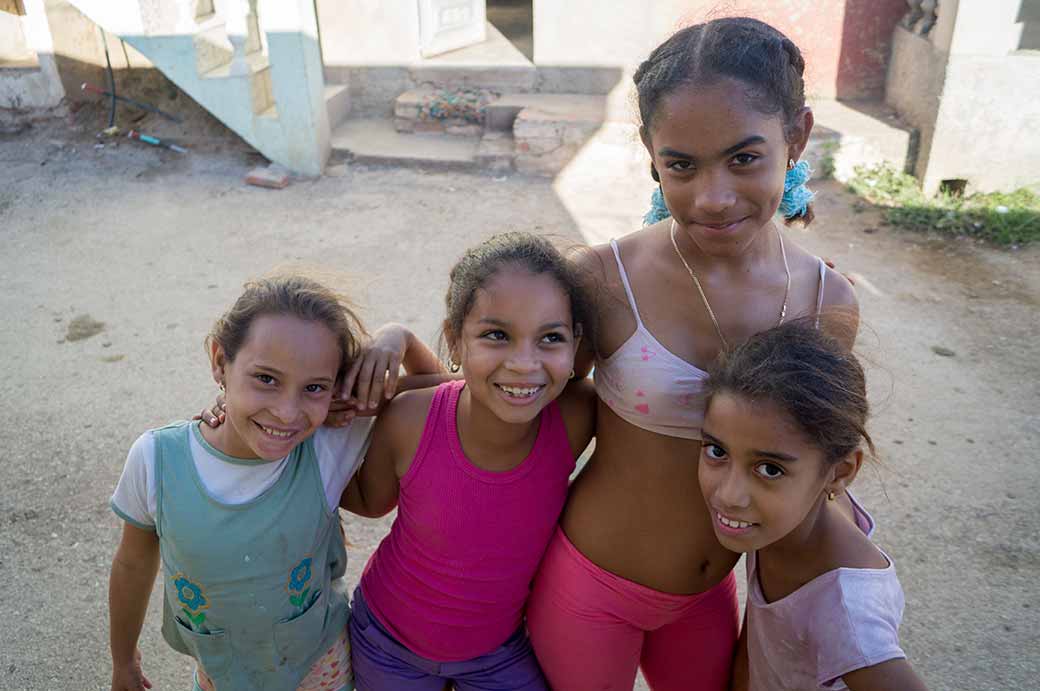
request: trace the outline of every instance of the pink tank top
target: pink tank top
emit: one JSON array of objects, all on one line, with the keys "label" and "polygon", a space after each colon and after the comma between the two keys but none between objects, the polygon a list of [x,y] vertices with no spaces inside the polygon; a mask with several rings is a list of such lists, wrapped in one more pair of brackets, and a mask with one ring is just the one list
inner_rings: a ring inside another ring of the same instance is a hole
[{"label": "pink tank top", "polygon": [[373,615],[393,637],[417,655],[439,662],[464,661],[489,653],[506,641],[520,626],[533,575],[552,536],[567,495],[569,477],[576,465],[557,402],[550,403],[540,414],[538,434],[530,454],[512,470],[496,473],[479,468],[467,459],[460,444],[456,421],[457,405],[464,381],[440,384],[433,398],[420,443],[408,472],[400,481],[398,512],[391,529],[369,561],[361,580],[362,593]]}]

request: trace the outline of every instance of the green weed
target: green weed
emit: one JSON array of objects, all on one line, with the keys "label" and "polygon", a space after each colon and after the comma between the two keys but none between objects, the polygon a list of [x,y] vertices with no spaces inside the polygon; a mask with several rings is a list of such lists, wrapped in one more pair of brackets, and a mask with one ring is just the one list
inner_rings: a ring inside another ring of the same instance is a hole
[{"label": "green weed", "polygon": [[884,208],[884,219],[893,226],[920,232],[932,231],[951,235],[976,237],[1001,245],[1020,245],[1040,240],[1040,196],[1026,189],[1020,189],[1010,193],[981,193],[964,196],[941,193],[932,198],[925,196],[914,177],[896,170],[886,164],[868,167],[858,166],[849,185],[851,191],[874,204]]},{"label": "green weed", "polygon": [[833,179],[836,168],[835,156],[839,147],[838,143],[834,141],[826,141],[821,148],[821,155],[819,161],[819,174],[822,179]]}]

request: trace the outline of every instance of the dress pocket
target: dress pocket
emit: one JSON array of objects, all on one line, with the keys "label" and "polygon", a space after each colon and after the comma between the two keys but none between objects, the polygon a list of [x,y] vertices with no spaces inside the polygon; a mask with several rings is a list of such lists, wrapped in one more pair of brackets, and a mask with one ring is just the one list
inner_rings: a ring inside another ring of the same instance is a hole
[{"label": "dress pocket", "polygon": [[221,677],[227,672],[231,661],[231,653],[229,637],[225,631],[219,630],[202,633],[194,631],[183,623],[179,618],[175,618],[177,632],[187,648],[190,655],[196,659],[200,666],[216,685]]},{"label": "dress pocket", "polygon": [[292,618],[275,623],[274,640],[279,665],[300,666],[315,653],[322,644],[329,611],[327,589],[319,592],[308,609]]}]

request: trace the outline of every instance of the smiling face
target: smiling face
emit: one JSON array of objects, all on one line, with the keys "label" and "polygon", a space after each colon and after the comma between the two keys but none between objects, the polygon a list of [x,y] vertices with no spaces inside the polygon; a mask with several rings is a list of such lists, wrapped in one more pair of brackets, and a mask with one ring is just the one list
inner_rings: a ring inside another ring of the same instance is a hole
[{"label": "smiling face", "polygon": [[490,411],[496,418],[509,423],[528,423],[535,419],[541,410],[562,392],[572,371],[578,340],[574,332],[569,298],[557,280],[550,273],[533,274],[516,265],[506,265],[499,270],[475,293],[473,305],[463,321],[461,332],[451,350],[461,363],[467,390],[473,401]]},{"label": "smiling face", "polygon": [[787,140],[781,114],[763,114],[752,108],[744,84],[731,78],[722,78],[709,86],[684,86],[663,97],[653,119],[641,133],[658,174],[667,205],[680,229],[686,232],[705,255],[732,256],[744,252],[771,222],[782,197],[788,160],[800,157],[812,125],[812,115],[806,108],[800,115]]},{"label": "smiling face", "polygon": [[233,457],[276,460],[285,456],[297,445],[313,433],[326,417],[341,361],[340,346],[334,333],[322,323],[285,315],[263,315],[254,319],[243,344],[230,362],[217,342],[210,344],[214,378],[226,386],[226,423],[215,430],[214,446]]},{"label": "smiling face", "polygon": [[712,515],[715,532],[722,546],[737,552],[755,551],[781,540],[812,520],[826,498],[827,491],[840,491],[850,480],[848,462],[827,463],[821,450],[809,441],[788,414],[772,402],[756,401],[724,391],[712,396],[702,431],[703,441],[698,468],[700,487]]}]

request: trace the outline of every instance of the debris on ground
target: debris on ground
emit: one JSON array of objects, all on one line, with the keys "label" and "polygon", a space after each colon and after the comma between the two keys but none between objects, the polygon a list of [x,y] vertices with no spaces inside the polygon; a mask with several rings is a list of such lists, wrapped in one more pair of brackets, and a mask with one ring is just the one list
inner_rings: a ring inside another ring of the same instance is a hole
[{"label": "debris on ground", "polygon": [[131,129],[127,135],[128,138],[146,143],[151,145],[168,149],[178,153],[187,153],[187,149],[171,142],[154,137]]},{"label": "debris on ground", "polygon": [[95,320],[88,314],[84,314],[76,317],[69,323],[65,339],[67,341],[77,341],[86,339],[94,336],[102,332],[105,327],[105,323]]},{"label": "debris on ground", "polygon": [[936,345],[931,348],[933,352],[937,355],[944,357],[954,357],[956,353],[952,350],[948,348],[941,346]]},{"label": "debris on ground", "polygon": [[261,187],[273,189],[282,189],[289,185],[289,171],[280,165],[273,163],[265,167],[258,167],[251,170],[246,176],[245,181],[248,184]]}]

